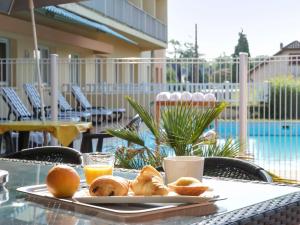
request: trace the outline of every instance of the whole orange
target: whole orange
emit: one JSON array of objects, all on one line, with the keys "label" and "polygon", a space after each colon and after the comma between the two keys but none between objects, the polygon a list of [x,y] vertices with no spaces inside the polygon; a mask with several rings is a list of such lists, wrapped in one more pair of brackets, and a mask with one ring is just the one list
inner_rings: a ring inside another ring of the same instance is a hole
[{"label": "whole orange", "polygon": [[57,165],[50,169],[46,178],[46,182],[49,192],[53,194],[56,197],[61,198],[65,198],[72,197],[74,194],[78,189],[80,182],[80,178],[78,174],[75,169],[69,166],[65,165]]}]

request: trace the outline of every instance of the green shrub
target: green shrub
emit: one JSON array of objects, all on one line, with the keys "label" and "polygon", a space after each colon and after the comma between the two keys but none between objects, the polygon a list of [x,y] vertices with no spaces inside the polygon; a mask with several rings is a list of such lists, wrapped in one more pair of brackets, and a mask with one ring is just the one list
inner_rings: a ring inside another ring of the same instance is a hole
[{"label": "green shrub", "polygon": [[264,111],[261,106],[261,115],[264,115],[264,118],[277,119],[296,119],[300,118],[300,104],[297,103],[300,101],[300,80],[290,75],[286,76],[281,76],[275,78],[270,81],[270,90],[268,98],[268,102],[264,104],[266,109]]}]

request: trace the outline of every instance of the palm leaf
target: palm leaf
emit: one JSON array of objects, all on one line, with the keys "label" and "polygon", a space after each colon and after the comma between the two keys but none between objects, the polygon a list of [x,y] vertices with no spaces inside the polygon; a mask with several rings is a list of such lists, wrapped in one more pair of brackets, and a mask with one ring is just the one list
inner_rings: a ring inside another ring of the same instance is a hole
[{"label": "palm leaf", "polygon": [[156,140],[159,140],[159,129],[157,125],[157,124],[154,119],[150,114],[150,113],[145,110],[142,106],[131,98],[132,97],[127,96],[125,97],[130,104],[139,115],[144,123],[154,136]]},{"label": "palm leaf", "polygon": [[203,133],[208,126],[216,119],[218,118],[218,117],[222,112],[228,105],[227,103],[223,102],[216,106],[207,110],[203,113],[197,115],[196,114],[194,119],[195,127],[195,132],[193,132],[192,141],[192,143],[195,143]]},{"label": "palm leaf", "polygon": [[107,129],[106,132],[114,136],[135,144],[139,145],[143,147],[147,147],[145,145],[145,142],[139,135],[135,130],[123,129],[116,129],[118,130],[111,129]]},{"label": "palm leaf", "polygon": [[123,147],[122,147],[117,150],[115,155],[116,159],[116,166],[124,168],[137,169],[141,169],[143,166],[148,165],[152,165],[153,167],[157,167],[161,166],[162,158],[157,158],[155,154],[150,150],[145,148],[139,149],[130,149]]},{"label": "palm leaf", "polygon": [[214,156],[225,157],[236,157],[238,154],[241,147],[241,145],[239,142],[235,142],[230,138],[226,140],[224,144],[219,144],[217,143],[206,145],[201,144],[201,143],[197,145],[197,149],[194,151],[194,155],[198,155],[204,157],[210,157]]},{"label": "palm leaf", "polygon": [[161,117],[163,122],[162,137],[163,142],[175,150],[176,155],[188,155],[192,154],[193,146],[199,142],[200,137],[208,126],[217,118],[227,105],[226,103],[221,103],[216,106],[203,112],[201,112],[197,109],[190,106],[179,105],[175,107],[171,107],[164,110]]}]

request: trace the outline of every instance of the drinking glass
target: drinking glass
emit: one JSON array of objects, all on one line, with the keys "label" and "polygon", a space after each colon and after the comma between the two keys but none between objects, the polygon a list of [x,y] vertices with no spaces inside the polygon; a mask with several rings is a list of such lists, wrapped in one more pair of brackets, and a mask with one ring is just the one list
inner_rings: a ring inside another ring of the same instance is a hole
[{"label": "drinking glass", "polygon": [[95,179],[100,176],[107,175],[112,175],[114,166],[114,163],[115,159],[113,154],[109,153],[84,153],[83,156],[83,160],[84,168],[83,168],[87,184],[90,185],[94,179]]}]

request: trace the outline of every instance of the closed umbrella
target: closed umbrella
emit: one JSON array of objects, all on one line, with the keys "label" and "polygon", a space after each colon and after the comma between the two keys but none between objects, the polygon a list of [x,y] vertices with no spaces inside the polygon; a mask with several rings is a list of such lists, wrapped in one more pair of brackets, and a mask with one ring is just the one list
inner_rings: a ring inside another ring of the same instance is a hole
[{"label": "closed umbrella", "polygon": [[9,14],[14,11],[29,10],[30,10],[32,23],[33,32],[34,48],[35,55],[36,61],[36,65],[38,78],[39,90],[41,98],[41,108],[42,106],[41,114],[43,122],[45,120],[44,105],[44,101],[42,87],[42,81],[40,67],[38,56],[38,45],[37,38],[35,21],[34,10],[35,6],[37,8],[45,6],[53,5],[71,3],[78,2],[81,0],[0,0],[0,12],[3,13]]}]

